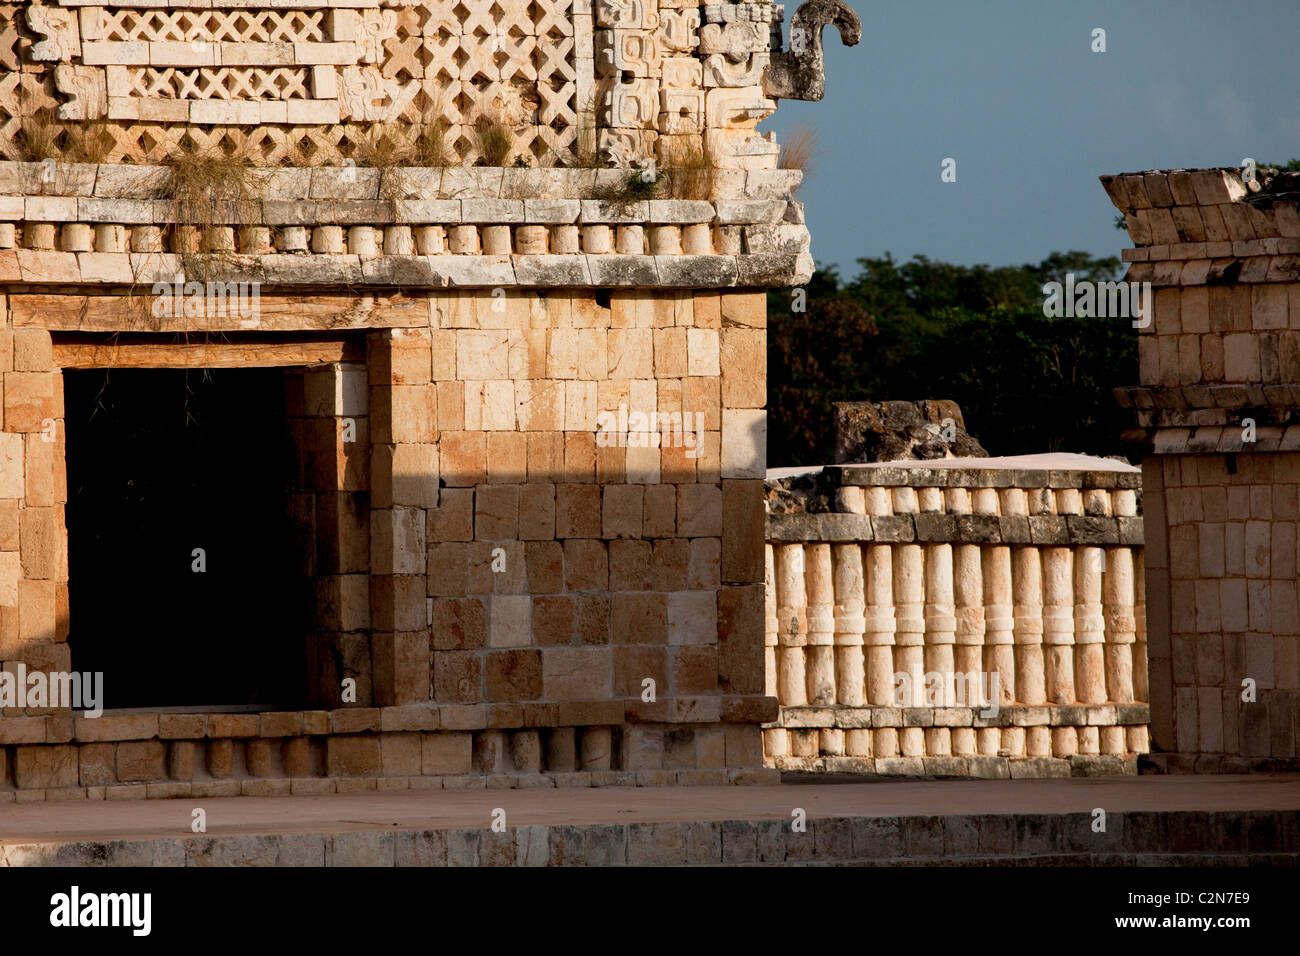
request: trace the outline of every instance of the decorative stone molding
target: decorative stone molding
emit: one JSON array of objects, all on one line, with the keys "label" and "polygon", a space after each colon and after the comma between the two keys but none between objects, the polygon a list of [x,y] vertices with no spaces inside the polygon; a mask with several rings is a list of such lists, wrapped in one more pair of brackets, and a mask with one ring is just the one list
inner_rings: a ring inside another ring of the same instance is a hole
[{"label": "decorative stone molding", "polygon": [[1115,207],[1124,213],[1126,226],[1136,247],[1122,251],[1123,260],[1132,263],[1126,277],[1131,282],[1150,282],[1157,288],[1293,282],[1300,280],[1300,173],[1275,174],[1261,168],[1255,180],[1245,181],[1239,168],[1154,171],[1100,177]]},{"label": "decorative stone molding", "polygon": [[87,67],[81,67],[60,63],[55,69],[55,87],[67,96],[67,101],[58,107],[58,118],[68,120],[97,120],[105,116],[108,108],[106,88],[102,72]]},{"label": "decorative stone molding", "polygon": [[[720,746],[726,727],[691,729],[709,709],[724,720],[771,719],[776,707],[769,697],[711,698],[712,708],[685,698],[653,709],[609,700],[524,707],[436,704],[239,714],[170,713],[103,716],[99,718],[28,716],[0,717],[0,747],[12,747],[15,789],[0,781],[0,804],[47,794],[52,799],[174,798],[184,796],[271,796],[332,793],[374,789],[381,780],[387,788],[436,789],[478,784],[487,776],[495,787],[708,785],[759,782],[763,769],[726,769],[716,758],[713,735]],[[638,765],[634,756],[618,762],[607,746],[598,758],[591,744],[596,737],[609,738],[626,719],[633,726],[628,735],[648,739],[689,738],[689,748],[676,740],[673,769]],[[131,751],[130,773],[123,768]]]},{"label": "decorative stone molding", "polygon": [[[831,511],[767,515],[767,688],[781,703],[780,717],[764,728],[765,758],[779,770],[1004,777],[1136,772],[1137,756],[1147,751],[1146,658],[1139,473],[1131,468],[1056,471],[1012,468],[930,468],[884,464],[826,468],[816,479],[822,492],[806,499]],[[931,698],[936,673],[955,699]],[[769,499],[791,481],[769,478]]]},{"label": "decorative stone molding", "polygon": [[[805,86],[821,74],[820,25],[810,34],[809,51],[779,53],[782,6],[769,3],[682,4],[674,0],[590,4],[590,0],[544,0],[524,4],[494,0],[351,0],[346,4],[299,0],[262,7],[235,0],[200,6],[156,1],[32,3],[14,7],[23,21],[0,33],[0,67],[21,81],[0,97],[0,156],[20,156],[15,138],[23,113],[50,107],[65,121],[100,121],[112,162],[157,162],[187,136],[201,149],[240,150],[266,166],[357,158],[358,142],[376,123],[411,139],[440,121],[445,151],[470,164],[482,159],[482,122],[494,123],[510,140],[507,159],[535,166],[589,164],[594,157],[626,168],[652,161],[663,167],[707,152],[719,168],[775,169],[777,146],[754,127],[776,107],[763,91],[764,77],[774,68]],[[838,16],[842,33],[853,14],[847,8],[818,6],[802,16]],[[816,98],[804,87],[780,94]]]},{"label": "decorative stone molding", "polygon": [[[168,168],[0,164],[0,189],[42,189],[46,194],[0,196],[0,281],[27,284],[120,286],[198,276],[201,280],[259,282],[267,286],[398,286],[410,288],[487,287],[730,288],[807,282],[813,267],[801,205],[789,197],[799,174],[786,171],[742,171],[719,182],[719,200],[655,200],[621,203],[585,198],[602,185],[619,185],[626,172],[585,170],[363,169],[352,167],[272,170],[259,175],[250,199],[193,209],[159,197],[170,187]],[[220,253],[200,255],[202,228]]]},{"label": "decorative stone molding", "polygon": [[31,46],[30,56],[37,61],[67,61],[81,53],[77,14],[70,10],[33,3],[27,7],[26,16],[28,27],[44,38]]},{"label": "decorative stone molding", "polygon": [[861,39],[861,24],[858,15],[842,0],[809,0],[799,6],[792,19],[790,28],[791,42],[789,52],[774,52],[762,83],[764,94],[773,99],[822,100],[825,90],[825,69],[821,34],[828,24],[836,27],[845,46],[855,46]]}]

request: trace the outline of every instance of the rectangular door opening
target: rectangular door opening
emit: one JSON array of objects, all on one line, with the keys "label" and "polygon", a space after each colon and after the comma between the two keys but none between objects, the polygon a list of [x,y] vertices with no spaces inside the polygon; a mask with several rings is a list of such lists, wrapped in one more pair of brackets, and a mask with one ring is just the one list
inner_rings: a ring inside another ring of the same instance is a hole
[{"label": "rectangular door opening", "polygon": [[70,630],[68,639],[74,669],[103,673],[106,708],[273,709],[302,707],[308,697],[307,644],[312,612],[312,580],[302,554],[302,529],[295,526],[289,499],[300,469],[298,448],[286,411],[286,369],[278,368],[70,369],[64,372],[67,443]]}]

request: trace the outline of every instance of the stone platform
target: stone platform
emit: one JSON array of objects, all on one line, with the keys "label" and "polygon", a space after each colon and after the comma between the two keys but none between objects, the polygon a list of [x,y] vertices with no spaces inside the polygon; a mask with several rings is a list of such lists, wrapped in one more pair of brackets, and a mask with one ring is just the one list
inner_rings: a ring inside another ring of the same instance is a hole
[{"label": "stone platform", "polygon": [[[1300,860],[1300,777],[1243,776],[1017,780],[816,782],[757,787],[617,788],[538,790],[404,791],[345,795],[48,803],[0,807],[0,865],[139,866],[706,865],[710,864],[1151,865],[1296,865]],[[206,814],[207,833],[191,833],[192,813],[200,807]],[[504,832],[491,830],[497,808],[505,811]],[[806,830],[794,831],[795,809],[806,812]],[[1105,832],[1092,831],[1097,809],[1105,811]]]}]

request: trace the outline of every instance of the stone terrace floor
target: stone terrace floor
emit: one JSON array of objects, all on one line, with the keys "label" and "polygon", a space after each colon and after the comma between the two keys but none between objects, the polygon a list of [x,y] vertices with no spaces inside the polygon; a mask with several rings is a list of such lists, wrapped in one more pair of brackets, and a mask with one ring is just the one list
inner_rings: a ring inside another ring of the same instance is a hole
[{"label": "stone terrace floor", "polygon": [[[1104,864],[1287,864],[1300,862],[1300,776],[1170,776],[1136,778],[952,781],[787,782],[777,786],[530,790],[408,791],[343,795],[13,804],[0,807],[0,865],[488,865],[928,862],[982,864],[990,862]],[[191,812],[199,806],[207,813],[207,834],[191,833]],[[1097,834],[1091,827],[1095,807],[1107,811],[1107,832]],[[505,809],[507,830],[496,834],[490,827],[494,808]],[[807,832],[792,831],[793,808],[805,809]]]}]

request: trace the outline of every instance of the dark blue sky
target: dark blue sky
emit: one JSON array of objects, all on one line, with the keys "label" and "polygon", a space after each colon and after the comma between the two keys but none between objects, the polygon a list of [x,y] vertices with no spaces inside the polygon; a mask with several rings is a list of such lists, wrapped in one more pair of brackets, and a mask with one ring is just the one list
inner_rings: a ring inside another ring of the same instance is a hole
[{"label": "dark blue sky", "polygon": [[[827,96],[819,104],[783,100],[777,113],[762,125],[783,140],[800,127],[810,128],[819,140],[813,168],[801,190],[818,266],[838,262],[842,275],[856,273],[855,258],[892,252],[897,260],[917,253],[962,264],[1037,262],[1055,250],[1079,249],[1098,255],[1114,255],[1129,242],[1112,224],[1115,213],[1097,179],[1100,174],[1149,169],[1239,164],[1243,157],[1282,163],[1300,155],[1300,1],[1117,0],[1066,3],[1053,0],[914,0],[895,4],[849,0],[863,19],[863,40],[854,48],[843,48],[833,27],[826,30]],[[939,181],[944,157],[957,159],[957,182]],[[1107,53],[1089,51],[1094,27],[1106,29]],[[797,4],[786,2],[787,23]]]}]

